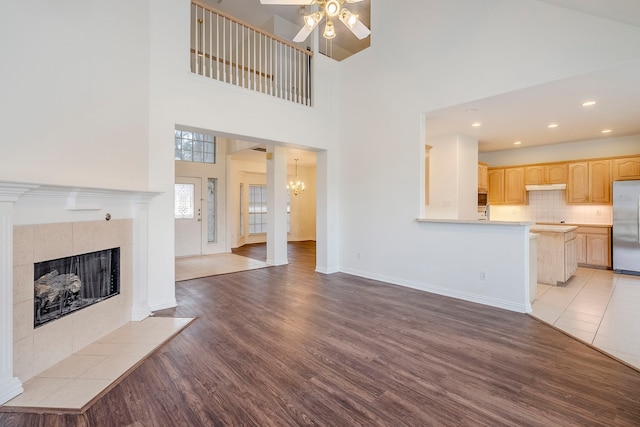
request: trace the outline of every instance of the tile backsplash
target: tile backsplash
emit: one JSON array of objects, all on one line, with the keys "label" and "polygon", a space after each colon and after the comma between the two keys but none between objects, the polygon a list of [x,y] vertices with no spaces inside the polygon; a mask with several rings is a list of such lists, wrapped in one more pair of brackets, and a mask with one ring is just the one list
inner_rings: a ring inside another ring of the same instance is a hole
[{"label": "tile backsplash", "polygon": [[515,221],[560,222],[583,224],[612,224],[612,205],[567,205],[565,201],[565,190],[549,190],[547,191],[535,191],[529,192],[529,205],[494,205],[490,207],[490,220]]}]

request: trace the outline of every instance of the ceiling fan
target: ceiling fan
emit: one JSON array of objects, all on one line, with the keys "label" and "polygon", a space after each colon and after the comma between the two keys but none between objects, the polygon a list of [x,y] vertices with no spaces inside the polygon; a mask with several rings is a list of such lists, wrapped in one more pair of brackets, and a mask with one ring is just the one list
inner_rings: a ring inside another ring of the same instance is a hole
[{"label": "ceiling fan", "polygon": [[359,16],[352,13],[347,9],[343,7],[343,3],[356,3],[364,0],[260,0],[261,4],[272,5],[312,5],[317,4],[320,10],[304,16],[304,25],[292,41],[297,42],[301,42],[305,40],[322,20],[326,17],[325,29],[322,35],[327,39],[333,39],[336,35],[333,23],[332,18],[337,18],[359,39],[364,39],[370,35],[370,30],[359,20]]}]

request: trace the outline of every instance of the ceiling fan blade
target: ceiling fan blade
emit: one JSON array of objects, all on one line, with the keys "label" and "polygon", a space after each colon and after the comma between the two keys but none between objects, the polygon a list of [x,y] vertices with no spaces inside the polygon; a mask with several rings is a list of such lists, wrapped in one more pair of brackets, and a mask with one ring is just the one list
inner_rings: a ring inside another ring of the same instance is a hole
[{"label": "ceiling fan blade", "polygon": [[344,9],[339,17],[340,21],[359,39],[361,40],[369,36],[371,32],[358,18],[358,16],[351,14],[348,10]]},{"label": "ceiling fan blade", "polygon": [[360,2],[365,0],[346,0],[346,3],[355,3]]},{"label": "ceiling fan blade", "polygon": [[309,5],[314,1],[312,0],[260,0],[261,4],[270,5]]},{"label": "ceiling fan blade", "polygon": [[304,25],[301,29],[293,39],[293,42],[302,42],[307,39],[307,38],[311,33],[314,29],[307,27],[309,26]]}]

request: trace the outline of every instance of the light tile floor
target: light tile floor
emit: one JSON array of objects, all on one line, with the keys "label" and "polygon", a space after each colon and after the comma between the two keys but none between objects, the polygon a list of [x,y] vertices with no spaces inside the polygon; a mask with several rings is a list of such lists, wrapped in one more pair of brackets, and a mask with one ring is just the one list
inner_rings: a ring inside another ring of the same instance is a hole
[{"label": "light tile floor", "polygon": [[591,345],[640,370],[640,276],[616,274],[609,270],[578,268],[576,275],[565,285],[561,286],[538,285],[536,298],[533,303],[531,315],[562,330],[570,335]]},{"label": "light tile floor", "polygon": [[49,408],[53,409],[80,410],[138,364],[148,355],[187,326],[194,318],[148,317],[142,321],[129,323],[77,352],[23,384],[24,392],[1,406],[10,407]]},{"label": "light tile floor", "polygon": [[209,276],[216,275],[267,267],[268,266],[266,262],[230,253],[176,258],[175,263],[175,280],[180,281]]}]

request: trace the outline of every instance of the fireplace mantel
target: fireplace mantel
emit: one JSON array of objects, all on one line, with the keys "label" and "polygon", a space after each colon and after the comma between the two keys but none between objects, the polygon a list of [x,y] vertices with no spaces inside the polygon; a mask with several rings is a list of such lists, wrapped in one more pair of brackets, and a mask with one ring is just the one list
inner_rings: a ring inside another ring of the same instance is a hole
[{"label": "fireplace mantel", "polygon": [[65,210],[99,210],[104,208],[105,202],[116,200],[128,200],[135,203],[145,203],[161,193],[141,190],[130,190],[56,185],[0,181],[0,201],[15,202],[24,197],[30,198],[37,197],[46,197],[60,199],[66,201]]},{"label": "fireplace mantel", "polygon": [[132,219],[133,277],[133,289],[131,313],[131,320],[136,321],[144,319],[151,314],[148,301],[148,204],[153,198],[162,193],[143,190],[132,190],[99,188],[4,181],[0,181],[0,404],[4,403],[22,392],[22,385],[20,379],[14,376],[13,363],[13,289],[14,285],[13,268],[13,240],[14,226],[62,223],[68,222],[103,221],[111,219]]}]

